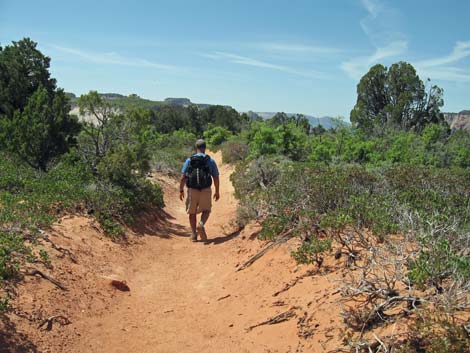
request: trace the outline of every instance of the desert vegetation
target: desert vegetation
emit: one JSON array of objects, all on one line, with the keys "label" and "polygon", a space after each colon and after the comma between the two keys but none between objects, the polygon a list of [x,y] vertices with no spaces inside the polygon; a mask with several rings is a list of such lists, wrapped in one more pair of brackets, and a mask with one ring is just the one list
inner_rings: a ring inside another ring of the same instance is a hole
[{"label": "desert vegetation", "polygon": [[[297,236],[300,246],[291,253],[296,262],[328,270],[327,263],[340,264],[345,278],[338,284],[343,298],[342,317],[347,328],[339,352],[466,352],[470,343],[469,311],[470,307],[470,132],[462,130],[451,130],[440,111],[443,104],[443,91],[438,87],[422,81],[409,63],[399,62],[387,68],[382,65],[373,66],[357,85],[357,102],[351,113],[351,125],[339,119],[334,128],[312,127],[304,116],[279,113],[264,122],[225,106],[182,106],[142,104],[140,99],[109,99],[93,90],[74,101],[85,120],[70,114],[71,104],[69,96],[57,86],[49,71],[50,58],[44,56],[31,39],[23,39],[0,49],[0,310],[5,311],[26,263],[50,263],[47,252],[37,250],[37,244],[48,240],[45,231],[64,213],[83,213],[95,218],[105,233],[116,241],[125,240],[125,227],[133,224],[141,211],[164,206],[162,188],[147,177],[152,172],[176,176],[196,138],[205,137],[212,151],[221,150],[224,162],[236,165],[232,180],[239,203],[237,222],[241,227],[252,221],[261,224],[260,238],[277,244]],[[398,321],[407,322],[408,331],[382,337],[375,336],[374,329]]]},{"label": "desert vegetation", "polygon": [[[468,323],[470,258],[469,249],[470,176],[469,167],[470,136],[464,131],[451,131],[439,111],[442,101],[442,90],[432,85],[427,91],[411,65],[401,62],[387,69],[381,65],[374,66],[361,80],[358,86],[358,101],[351,113],[352,127],[338,121],[337,128],[327,131],[321,128],[308,129],[293,118],[279,115],[269,121],[255,123],[240,135],[238,144],[245,142],[247,153],[240,157],[233,148],[222,149],[225,160],[239,160],[236,172],[232,177],[240,201],[239,220],[242,224],[254,219],[263,225],[259,237],[277,242],[285,241],[286,237],[300,237],[301,245],[291,254],[297,262],[322,267],[325,262],[341,263],[346,270],[344,280],[339,284],[343,298],[343,319],[348,328],[340,351],[363,352],[465,352],[470,344]],[[381,337],[374,336],[373,329],[400,320],[411,322],[409,332]]]}]

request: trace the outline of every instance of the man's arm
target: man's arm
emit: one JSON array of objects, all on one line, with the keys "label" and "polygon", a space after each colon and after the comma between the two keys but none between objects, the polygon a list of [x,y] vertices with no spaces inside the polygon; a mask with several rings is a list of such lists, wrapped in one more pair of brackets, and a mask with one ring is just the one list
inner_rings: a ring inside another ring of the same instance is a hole
[{"label": "man's arm", "polygon": [[220,183],[219,178],[219,176],[214,176],[213,179],[214,180],[215,192],[214,197],[215,201],[218,201],[220,197],[219,190]]},{"label": "man's arm", "polygon": [[185,196],[184,194],[184,190],[185,182],[186,178],[184,174],[181,175],[180,184],[180,200],[183,201]]}]

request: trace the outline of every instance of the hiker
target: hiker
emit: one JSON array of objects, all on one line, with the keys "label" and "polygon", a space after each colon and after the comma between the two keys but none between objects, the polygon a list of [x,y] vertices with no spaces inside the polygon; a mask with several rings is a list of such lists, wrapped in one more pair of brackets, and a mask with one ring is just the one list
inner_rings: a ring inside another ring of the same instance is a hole
[{"label": "hiker", "polygon": [[[189,215],[189,220],[192,232],[190,240],[196,243],[198,234],[203,241],[207,241],[207,235],[204,228],[210,214],[212,205],[212,191],[211,187],[213,179],[215,189],[214,200],[218,201],[220,197],[219,192],[219,174],[216,162],[209,156],[205,154],[206,148],[206,144],[204,140],[200,139],[195,142],[195,154],[186,160],[181,171],[182,174],[180,182],[180,200],[183,201],[185,197],[184,190],[184,186],[187,185],[186,210]],[[197,224],[197,213],[202,213],[200,222]]]}]

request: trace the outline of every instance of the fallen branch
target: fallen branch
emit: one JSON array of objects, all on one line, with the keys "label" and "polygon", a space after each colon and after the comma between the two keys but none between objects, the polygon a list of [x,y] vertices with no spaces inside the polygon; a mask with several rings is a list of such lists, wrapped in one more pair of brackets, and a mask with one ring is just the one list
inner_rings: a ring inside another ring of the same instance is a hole
[{"label": "fallen branch", "polygon": [[276,324],[287,321],[296,316],[295,311],[298,307],[294,307],[290,309],[289,310],[275,316],[265,321],[249,327],[245,330],[248,332],[257,327],[264,325],[271,325]]},{"label": "fallen branch", "polygon": [[282,289],[278,291],[273,294],[273,297],[275,297],[284,292],[288,290],[297,284],[303,279],[306,277],[313,275],[318,270],[311,270],[302,275],[297,277],[292,281],[291,282],[286,284]]},{"label": "fallen branch", "polygon": [[67,255],[70,259],[72,262],[77,263],[79,263],[78,262],[75,256],[70,250],[57,245],[51,240],[50,240],[48,236],[44,233],[42,239],[47,242],[51,244],[51,247],[62,254]]},{"label": "fallen branch", "polygon": [[[398,303],[407,302],[414,309],[416,308],[416,304],[420,304],[422,301],[422,299],[416,297],[398,296],[394,296],[386,300],[382,303],[374,307],[370,312],[364,321],[362,325],[360,336],[362,338],[365,330],[370,323],[375,319],[379,318],[383,321],[387,321],[387,316],[384,311],[392,307]],[[404,309],[405,313],[410,310]],[[404,314],[403,313],[397,314],[399,315]]]},{"label": "fallen branch", "polygon": [[60,323],[62,325],[67,325],[71,323],[69,319],[61,315],[55,315],[57,316],[52,316],[44,320],[38,325],[38,329],[42,329],[47,323],[47,326],[42,330],[44,331],[48,331],[52,330],[54,320]]},{"label": "fallen branch", "polygon": [[217,301],[220,301],[227,298],[231,296],[231,294],[228,294],[224,296],[217,299]]},{"label": "fallen branch", "polygon": [[37,269],[30,269],[25,272],[22,273],[25,275],[33,276],[35,275],[39,275],[43,278],[49,281],[55,285],[59,288],[65,291],[68,291],[68,289],[61,283],[60,282],[49,275],[44,273],[41,271]]},{"label": "fallen branch", "polygon": [[285,242],[290,239],[291,234],[294,230],[292,229],[288,231],[287,231],[276,240],[252,257],[238,268],[236,271],[237,272],[245,269],[251,265],[257,260],[260,258],[272,248],[275,246]]}]

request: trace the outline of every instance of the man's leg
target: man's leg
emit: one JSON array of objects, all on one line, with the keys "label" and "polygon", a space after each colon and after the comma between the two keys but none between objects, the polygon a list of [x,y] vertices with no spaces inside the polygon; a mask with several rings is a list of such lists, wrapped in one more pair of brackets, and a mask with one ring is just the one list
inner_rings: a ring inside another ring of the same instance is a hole
[{"label": "man's leg", "polygon": [[211,188],[206,188],[208,189],[203,189],[201,192],[201,196],[199,206],[202,211],[201,220],[198,225],[197,227],[198,233],[201,237],[202,240],[207,240],[207,235],[204,227],[209,217],[211,210],[211,200],[212,202],[211,193]]},{"label": "man's leg", "polygon": [[192,241],[196,241],[197,239],[197,228],[196,224],[197,222],[196,213],[192,214],[189,214],[189,220],[192,232],[191,239]]},{"label": "man's leg", "polygon": [[199,221],[203,224],[201,225],[205,225],[210,215],[210,211],[203,211],[201,217],[201,221]]},{"label": "man's leg", "polygon": [[190,240],[194,242],[197,241],[197,217],[196,219],[199,195],[198,191],[190,188],[188,188],[187,196],[186,201],[186,210],[189,216],[189,220],[192,232]]}]

